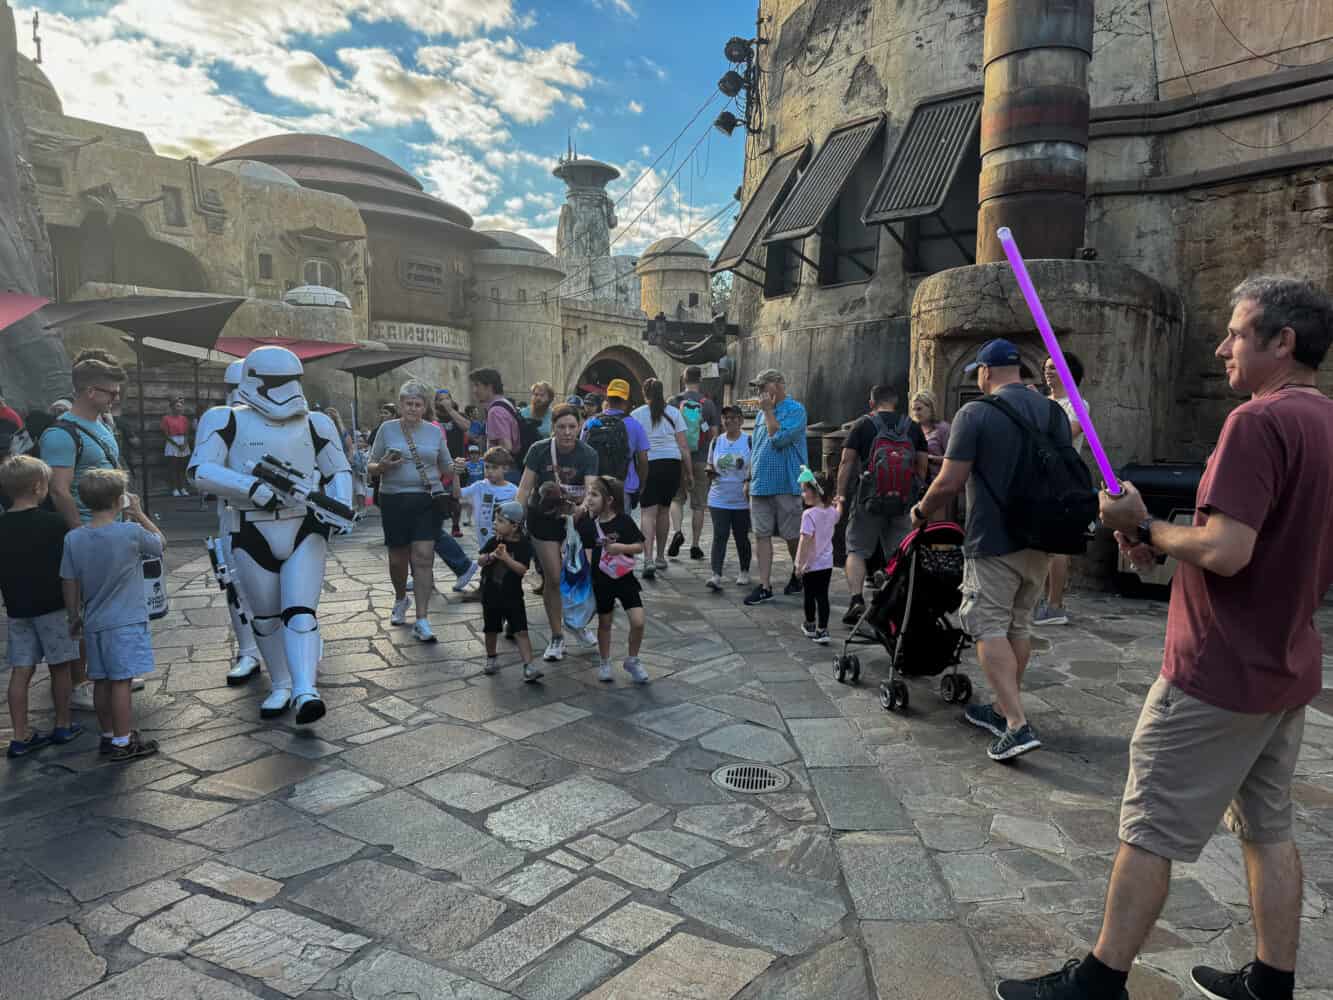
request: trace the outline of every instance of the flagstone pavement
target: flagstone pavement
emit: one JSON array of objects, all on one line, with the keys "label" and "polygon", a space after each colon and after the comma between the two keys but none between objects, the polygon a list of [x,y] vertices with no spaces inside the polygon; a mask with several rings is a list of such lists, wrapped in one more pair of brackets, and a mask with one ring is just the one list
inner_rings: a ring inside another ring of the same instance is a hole
[{"label": "flagstone pavement", "polygon": [[[963,725],[926,680],[912,681],[910,714],[886,714],[875,696],[885,652],[864,646],[862,684],[839,685],[831,673],[832,652],[799,636],[799,597],[745,609],[740,588],[708,593],[703,563],[679,562],[646,589],[648,687],[596,681],[594,651],[578,646],[537,685],[523,685],[511,646],[499,677],[484,677],[479,608],[451,594],[432,614],[440,644],[424,647],[388,622],[391,597],[376,523],[335,546],[320,609],[326,643],[321,685],[330,713],[311,728],[258,719],[260,685],[231,690],[221,682],[231,650],[224,606],[201,555],[171,573],[172,613],[154,627],[158,668],[135,703],[139,726],[163,745],[159,756],[124,766],[100,764],[92,736],[0,767],[0,997],[237,1000],[248,998],[597,998],[982,1000],[996,975],[1037,974],[1087,950],[1099,925],[1131,729],[1161,656],[1165,606],[1092,594],[1071,599],[1074,625],[1043,631],[1027,681],[1027,707],[1047,748],[1007,767],[985,759],[985,734]],[[1244,877],[1236,841],[1220,833],[1197,864],[1177,866],[1170,901],[1129,984],[1134,1000],[1188,997],[1188,968],[1199,961],[1235,967],[1254,955]],[[1333,1000],[1333,658],[1327,658],[1324,691],[1310,713],[1294,791],[1306,878],[1298,997]],[[779,764],[792,778],[787,790],[757,795],[726,793],[709,779],[714,768],[741,760]],[[41,679],[33,703],[43,726],[50,695]],[[971,652],[963,669],[986,696]],[[624,655],[624,619],[618,620],[614,647]]]}]

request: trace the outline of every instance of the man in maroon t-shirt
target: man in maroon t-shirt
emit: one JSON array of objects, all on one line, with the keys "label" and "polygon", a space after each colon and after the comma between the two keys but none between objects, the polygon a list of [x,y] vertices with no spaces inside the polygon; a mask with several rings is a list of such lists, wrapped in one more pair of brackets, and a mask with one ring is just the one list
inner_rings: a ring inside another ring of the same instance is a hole
[{"label": "man in maroon t-shirt", "polygon": [[1173,581],[1162,673],[1148,695],[1133,738],[1119,831],[1121,843],[1112,873],[1100,937],[1089,956],[1041,979],[1000,982],[995,993],[1004,1000],[1123,1000],[1128,972],[1167,899],[1172,861],[1194,862],[1222,819],[1241,838],[1256,936],[1256,960],[1235,973],[1195,966],[1191,978],[1205,996],[1227,1000],[1292,1000],[1300,925],[1302,869],[1293,838],[1292,779],[1302,739],[1305,707],[1322,689],[1322,648],[1312,616],[1333,582],[1333,403],[1315,387],[1315,376],[1333,337],[1333,300],[1306,281],[1258,276],[1233,291],[1231,323],[1215,354],[1224,361],[1230,387],[1251,397],[1227,418],[1198,490],[1192,526],[1154,520],[1129,482],[1122,497],[1102,496],[1101,518],[1136,563],[1169,554],[1180,562]]}]

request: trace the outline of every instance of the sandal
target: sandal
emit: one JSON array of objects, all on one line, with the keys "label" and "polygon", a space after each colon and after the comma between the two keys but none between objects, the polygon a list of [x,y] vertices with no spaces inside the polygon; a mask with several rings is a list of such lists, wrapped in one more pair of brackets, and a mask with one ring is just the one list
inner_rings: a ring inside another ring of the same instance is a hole
[{"label": "sandal", "polygon": [[126,762],[143,757],[149,756],[158,752],[159,746],[157,740],[142,740],[134,733],[126,746],[113,746],[108,759],[112,762]]}]

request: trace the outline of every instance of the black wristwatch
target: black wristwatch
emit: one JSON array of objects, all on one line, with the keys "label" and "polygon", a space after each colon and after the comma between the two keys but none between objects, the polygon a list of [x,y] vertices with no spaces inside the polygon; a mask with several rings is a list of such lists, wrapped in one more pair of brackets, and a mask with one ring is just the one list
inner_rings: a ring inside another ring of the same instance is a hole
[{"label": "black wristwatch", "polygon": [[1152,527],[1156,520],[1152,515],[1149,515],[1137,525],[1138,543],[1151,546],[1151,535]]},{"label": "black wristwatch", "polygon": [[922,521],[928,520],[927,516],[921,511],[919,502],[918,504],[913,506],[909,512],[910,517],[913,519],[918,519]]}]

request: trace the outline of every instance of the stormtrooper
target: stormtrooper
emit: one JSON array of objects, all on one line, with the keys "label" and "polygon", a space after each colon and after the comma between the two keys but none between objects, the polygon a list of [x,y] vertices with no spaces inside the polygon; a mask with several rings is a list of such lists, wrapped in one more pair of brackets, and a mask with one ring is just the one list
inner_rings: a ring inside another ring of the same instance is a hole
[{"label": "stormtrooper", "polygon": [[[261,671],[260,655],[249,618],[248,604],[241,594],[235,579],[235,563],[231,547],[230,510],[225,499],[219,495],[217,502],[218,520],[218,536],[207,540],[210,557],[220,589],[227,595],[230,618],[237,646],[237,656],[226,676],[227,684],[233,686],[245,684]],[[227,367],[224,378],[228,390],[223,410],[239,404],[237,392],[242,379],[243,361],[237,360]]]},{"label": "stormtrooper", "polygon": [[302,364],[292,352],[277,346],[255,348],[243,361],[236,406],[211,408],[200,421],[187,474],[199,488],[226,498],[231,549],[236,579],[253,615],[252,629],[270,676],[271,692],[261,705],[261,717],[276,717],[294,706],[297,724],[313,723],[326,713],[315,685],[322,649],[317,613],[330,533],[351,531],[351,470],[330,418],[310,411],[301,386]]}]

